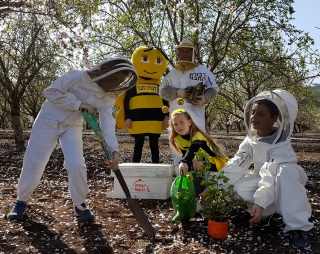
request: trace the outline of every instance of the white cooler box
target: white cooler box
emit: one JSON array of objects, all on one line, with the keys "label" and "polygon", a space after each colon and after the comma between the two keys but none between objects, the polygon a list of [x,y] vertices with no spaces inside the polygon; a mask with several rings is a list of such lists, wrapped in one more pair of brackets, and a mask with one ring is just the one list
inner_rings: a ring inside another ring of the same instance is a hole
[{"label": "white cooler box", "polygon": [[[174,173],[173,165],[167,164],[136,163],[122,163],[118,165],[127,184],[132,197],[132,198],[137,199],[160,199],[164,200],[169,198],[170,194],[170,189],[173,178],[173,171]],[[114,173],[110,174],[114,177],[113,191],[107,193],[107,197],[114,198],[125,198],[125,195]]]}]

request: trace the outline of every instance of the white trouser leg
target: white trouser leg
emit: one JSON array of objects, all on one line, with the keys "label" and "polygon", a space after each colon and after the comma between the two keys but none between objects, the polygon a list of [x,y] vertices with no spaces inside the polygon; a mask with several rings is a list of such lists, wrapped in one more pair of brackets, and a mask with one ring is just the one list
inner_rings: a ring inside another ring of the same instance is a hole
[{"label": "white trouser leg", "polygon": [[86,198],[89,191],[87,181],[87,170],[84,159],[83,154],[82,127],[75,127],[73,128],[68,128],[63,134],[60,138],[60,142],[62,150],[64,154],[65,163],[65,167],[68,173],[69,187],[70,194],[73,201],[76,206],[78,206],[84,202]]},{"label": "white trouser leg", "polygon": [[[249,208],[254,202],[254,194],[256,191],[258,187],[258,183],[260,179],[260,176],[256,176],[252,175],[254,176],[247,176],[238,181],[234,186],[234,189],[237,194],[244,200],[249,203]],[[275,213],[276,209],[275,205],[273,204],[265,208],[263,212],[263,216],[268,216]]]},{"label": "white trouser leg", "polygon": [[17,199],[23,201],[27,201],[36,187],[39,185],[43,172],[52,152],[56,145],[58,137],[58,129],[52,126],[48,126],[46,122],[41,119],[37,119],[32,129],[32,131],[24,157],[23,161],[23,165],[21,173],[17,187]]},{"label": "white trouser leg", "polygon": [[307,178],[303,169],[295,164],[289,165],[288,164],[280,167],[277,179],[278,199],[278,209],[280,213],[283,217],[284,223],[286,224],[285,231],[294,230],[300,230],[307,231],[311,229],[313,225],[309,220],[311,213],[311,207],[307,197],[306,190],[304,186],[306,182]]},{"label": "white trouser leg", "polygon": [[253,176],[255,175],[251,176],[247,176],[242,178],[237,182],[234,185],[234,189],[237,194],[244,200],[247,202],[252,203],[253,203],[254,199],[253,196],[258,187],[258,183],[260,179],[260,177],[258,176]]}]

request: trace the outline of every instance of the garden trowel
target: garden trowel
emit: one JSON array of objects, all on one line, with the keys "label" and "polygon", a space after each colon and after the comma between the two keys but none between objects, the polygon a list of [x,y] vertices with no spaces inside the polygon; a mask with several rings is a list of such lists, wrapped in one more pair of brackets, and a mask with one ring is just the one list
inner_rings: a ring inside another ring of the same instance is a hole
[{"label": "garden trowel", "polygon": [[[113,169],[113,171],[119,182],[126,196],[127,202],[128,202],[128,206],[132,212],[139,224],[144,230],[149,237],[154,241],[155,235],[155,231],[148,219],[148,218],[142,209],[139,205],[137,201],[131,198],[131,195],[127,185],[119,168]],[[96,117],[92,113],[86,112],[82,112],[81,114],[90,127],[98,137],[101,144],[102,144],[106,159],[111,161],[112,157],[112,154],[110,149],[104,138],[100,127]]]}]

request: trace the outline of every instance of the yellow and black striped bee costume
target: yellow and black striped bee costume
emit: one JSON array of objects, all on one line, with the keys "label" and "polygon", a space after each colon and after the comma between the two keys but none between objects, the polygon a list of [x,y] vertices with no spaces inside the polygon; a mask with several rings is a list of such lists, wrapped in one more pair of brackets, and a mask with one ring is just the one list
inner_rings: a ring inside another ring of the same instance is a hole
[{"label": "yellow and black striped bee costume", "polygon": [[132,119],[132,127],[127,130],[131,134],[161,134],[163,131],[163,124],[162,122],[164,118],[169,113],[163,111],[164,106],[168,106],[168,103],[159,96],[159,87],[160,81],[168,66],[168,61],[159,49],[142,46],[134,50],[132,57],[132,62],[138,75],[138,79],[135,87],[133,87],[126,92],[123,99],[124,119]]},{"label": "yellow and black striped bee costume", "polygon": [[137,88],[133,87],[127,91],[124,99],[124,103],[125,119],[132,119],[132,127],[128,129],[129,133],[132,134],[150,133],[153,134],[161,134],[163,130],[162,123],[166,114],[162,112],[162,107],[169,104],[161,98],[157,93],[153,92],[137,92]]}]

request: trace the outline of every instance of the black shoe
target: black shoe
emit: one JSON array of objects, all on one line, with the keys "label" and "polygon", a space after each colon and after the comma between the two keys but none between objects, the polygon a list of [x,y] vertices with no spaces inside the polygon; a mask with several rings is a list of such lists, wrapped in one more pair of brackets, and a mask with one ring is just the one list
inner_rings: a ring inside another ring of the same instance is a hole
[{"label": "black shoe", "polygon": [[246,210],[242,208],[235,208],[237,209],[233,209],[230,214],[231,223],[235,225],[237,227],[245,227],[249,225],[249,221],[251,217],[250,213]]},{"label": "black shoe", "polygon": [[293,230],[288,232],[289,236],[289,240],[291,245],[296,248],[303,250],[311,250],[311,245],[309,239],[309,231],[295,230]]},{"label": "black shoe", "polygon": [[279,214],[276,213],[269,216],[263,217],[260,223],[259,222],[259,227],[266,228],[279,229],[283,227],[284,225],[284,221],[283,223],[282,216]]},{"label": "black shoe", "polygon": [[23,220],[27,206],[27,204],[26,202],[17,200],[14,206],[11,211],[7,214],[7,219],[10,220]]},{"label": "black shoe", "polygon": [[75,214],[78,220],[83,223],[92,222],[94,221],[94,216],[92,212],[87,208],[85,203],[82,203],[79,208],[75,206],[74,210],[75,212]]}]

